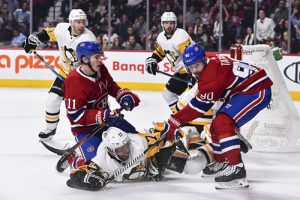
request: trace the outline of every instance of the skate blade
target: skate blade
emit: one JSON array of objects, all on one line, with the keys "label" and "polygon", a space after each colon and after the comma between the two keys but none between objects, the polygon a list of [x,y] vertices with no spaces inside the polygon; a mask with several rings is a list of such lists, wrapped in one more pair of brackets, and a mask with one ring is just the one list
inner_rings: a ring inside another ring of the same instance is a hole
[{"label": "skate blade", "polygon": [[247,179],[236,179],[238,180],[234,180],[229,182],[217,182],[215,188],[215,189],[219,190],[220,189],[244,189],[249,187],[249,185],[247,181],[245,180]]}]

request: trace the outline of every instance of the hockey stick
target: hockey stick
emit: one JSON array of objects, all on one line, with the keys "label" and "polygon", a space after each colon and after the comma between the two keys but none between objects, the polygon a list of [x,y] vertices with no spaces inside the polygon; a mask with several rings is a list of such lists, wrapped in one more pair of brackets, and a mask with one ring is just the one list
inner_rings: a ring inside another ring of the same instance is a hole
[{"label": "hockey stick", "polygon": [[64,78],[55,71],[54,68],[51,67],[47,61],[45,61],[45,59],[35,51],[32,52],[48,67],[61,81],[64,81]]},{"label": "hockey stick", "polygon": [[178,77],[175,76],[164,72],[159,70],[156,71],[159,73],[165,75],[177,80],[185,83],[189,85],[187,86],[193,86],[193,84],[189,81],[182,78]]}]

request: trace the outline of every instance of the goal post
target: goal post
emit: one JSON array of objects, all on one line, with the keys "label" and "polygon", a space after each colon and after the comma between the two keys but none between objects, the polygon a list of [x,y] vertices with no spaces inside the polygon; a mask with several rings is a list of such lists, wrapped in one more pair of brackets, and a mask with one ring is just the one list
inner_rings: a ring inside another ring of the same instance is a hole
[{"label": "goal post", "polygon": [[262,68],[265,70],[274,83],[272,87],[272,99],[270,104],[267,108],[263,110],[253,119],[241,128],[241,134],[250,142],[253,147],[253,150],[265,152],[296,152],[300,151],[300,119],[296,108],[289,94],[283,78],[279,69],[277,62],[275,61],[271,47],[267,45],[238,45],[230,48],[230,56],[235,59],[241,60]]}]

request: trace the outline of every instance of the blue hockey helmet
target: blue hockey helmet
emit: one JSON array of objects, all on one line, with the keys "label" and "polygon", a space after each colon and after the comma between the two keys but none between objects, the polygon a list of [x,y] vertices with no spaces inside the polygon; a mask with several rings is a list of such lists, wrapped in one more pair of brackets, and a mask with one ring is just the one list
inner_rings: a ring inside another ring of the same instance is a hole
[{"label": "blue hockey helmet", "polygon": [[191,45],[186,47],[183,53],[183,61],[186,66],[189,67],[201,61],[202,62],[205,64],[207,64],[207,60],[204,49],[198,44],[193,44]]},{"label": "blue hockey helmet", "polygon": [[81,61],[82,63],[82,58],[83,56],[87,58],[88,61],[90,61],[90,56],[97,53],[102,53],[102,49],[101,45],[96,42],[90,41],[84,41],[86,42],[81,42],[77,45],[76,49],[76,53],[80,63]]}]

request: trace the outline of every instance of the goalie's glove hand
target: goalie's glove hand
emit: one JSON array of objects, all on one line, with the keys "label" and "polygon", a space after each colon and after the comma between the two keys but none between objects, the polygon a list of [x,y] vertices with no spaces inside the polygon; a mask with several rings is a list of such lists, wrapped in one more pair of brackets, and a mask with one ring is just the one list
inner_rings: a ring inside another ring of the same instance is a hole
[{"label": "goalie's glove hand", "polygon": [[96,171],[86,172],[85,170],[81,169],[77,169],[70,174],[70,178],[67,182],[67,184],[69,187],[79,189],[91,191],[97,191],[101,189],[105,184],[109,177],[108,173],[104,172]]},{"label": "goalie's glove hand", "polygon": [[35,34],[30,34],[28,38],[26,38],[22,44],[22,46],[24,49],[26,53],[30,53],[36,49],[36,47],[40,45],[41,43],[41,42]]},{"label": "goalie's glove hand", "polygon": [[154,162],[153,160],[149,160],[147,167],[147,171],[145,176],[148,181],[159,181],[163,180],[164,177],[163,177],[158,168]]},{"label": "goalie's glove hand", "polygon": [[157,60],[155,58],[149,57],[145,60],[145,63],[147,72],[151,74],[156,75],[156,74],[159,69],[159,65],[158,67]]},{"label": "goalie's glove hand", "polygon": [[180,131],[178,129],[181,125],[181,124],[177,119],[172,116],[168,119],[168,121],[164,123],[164,128],[161,132],[161,138],[164,134],[165,136],[166,134],[167,140],[172,141],[174,141],[176,135],[176,132]]},{"label": "goalie's glove hand", "polygon": [[123,118],[123,115],[120,114],[120,109],[112,110],[108,109],[99,109],[96,117],[97,121],[100,125],[105,123],[106,124],[109,126],[111,126],[115,124],[121,119]]},{"label": "goalie's glove hand", "polygon": [[128,89],[121,89],[118,93],[116,99],[119,104],[120,104],[121,108],[123,108],[128,111],[130,111],[135,107],[139,105],[140,101],[139,97],[135,94],[133,93]]}]

